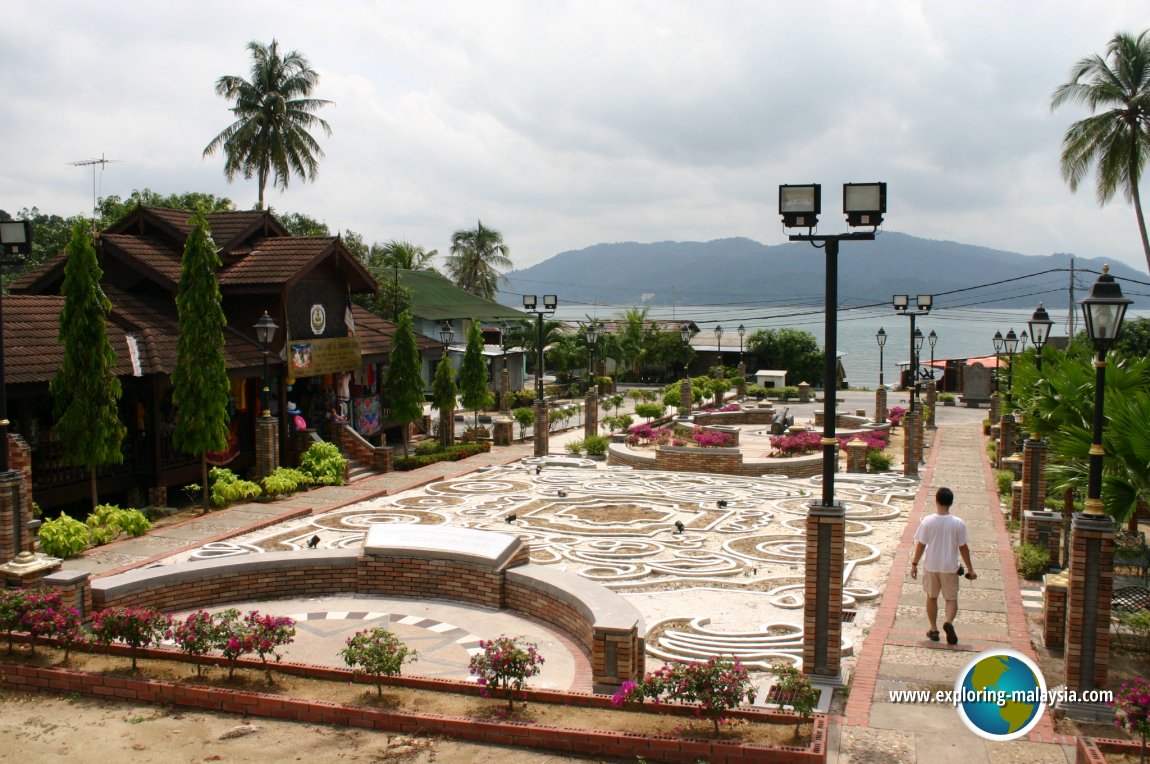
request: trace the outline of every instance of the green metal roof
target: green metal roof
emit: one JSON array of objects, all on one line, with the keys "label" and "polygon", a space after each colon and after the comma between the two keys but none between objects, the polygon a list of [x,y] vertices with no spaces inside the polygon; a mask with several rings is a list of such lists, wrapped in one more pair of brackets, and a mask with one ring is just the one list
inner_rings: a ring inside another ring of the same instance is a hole
[{"label": "green metal roof", "polygon": [[473,319],[483,322],[529,318],[526,313],[476,296],[466,292],[437,272],[403,270],[399,272],[401,282],[411,293],[413,315],[435,321]]}]

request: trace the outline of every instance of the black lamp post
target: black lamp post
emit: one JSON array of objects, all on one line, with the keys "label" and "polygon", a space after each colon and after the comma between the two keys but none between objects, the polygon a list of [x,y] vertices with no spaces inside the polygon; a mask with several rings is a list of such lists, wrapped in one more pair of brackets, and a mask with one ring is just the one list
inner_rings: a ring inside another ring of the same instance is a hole
[{"label": "black lamp post", "polygon": [[1019,340],[1012,327],[1008,332],[1003,341],[1003,348],[1008,357],[1008,373],[1007,402],[1008,410],[1012,403],[1012,380],[1013,360],[1014,356],[1018,349]]},{"label": "black lamp post", "polygon": [[720,324],[715,326],[714,333],[717,342],[718,356],[718,364],[721,369],[723,364],[721,344],[721,340],[723,333],[723,329]]},{"label": "black lamp post", "polygon": [[450,345],[453,340],[454,334],[453,326],[450,320],[445,320],[440,327],[439,333],[443,349],[443,357],[447,357]]},{"label": "black lamp post", "polygon": [[931,350],[931,379],[934,380],[935,376],[935,357],[934,353],[936,344],[938,340],[938,334],[932,329],[927,336],[927,340]]},{"label": "black lamp post", "polygon": [[845,517],[845,506],[835,502],[834,483],[838,444],[835,434],[836,417],[838,253],[842,240],[873,240],[886,210],[886,183],[854,184],[843,184],[843,208],[849,227],[870,227],[872,231],[827,235],[814,234],[821,208],[821,188],[819,184],[779,186],[779,213],[786,228],[807,228],[807,234],[789,235],[790,241],[808,241],[812,246],[824,248],[825,258],[825,326],[824,409],[822,498],[820,504],[810,504],[811,519],[819,518],[817,541],[813,554],[807,554],[807,570],[817,570],[815,596],[807,598],[804,608],[804,617],[807,623],[804,633],[804,653],[810,645],[813,659],[804,663],[804,671],[816,675],[840,675],[840,661],[831,655],[831,598],[841,599],[841,577],[835,586],[832,581],[832,565],[842,564],[843,556],[842,542],[833,542],[831,536],[833,524]]},{"label": "black lamp post", "polygon": [[880,388],[884,387],[884,349],[887,339],[887,334],[884,328],[881,326],[876,335],[876,339],[880,352],[880,371],[879,384]]},{"label": "black lamp post", "polygon": [[1036,351],[1036,367],[1041,373],[1042,363],[1042,350],[1048,339],[1053,322],[1041,301],[1028,323],[1031,337]]},{"label": "black lamp post", "polygon": [[543,295],[543,309],[538,308],[537,295],[523,295],[523,307],[525,312],[533,313],[537,316],[536,405],[542,405],[544,397],[543,373],[544,367],[544,339],[543,316],[552,314],[557,306],[557,295]]},{"label": "black lamp post", "polygon": [[[4,265],[19,265],[25,260],[25,256],[31,252],[32,230],[30,221],[24,220],[0,221],[0,277],[1,279]],[[2,300],[2,288],[0,288],[0,473],[9,471],[8,421],[7,410],[4,361],[3,311]]]},{"label": "black lamp post", "polygon": [[997,331],[992,339],[996,357],[995,366],[994,386],[996,394],[999,390],[1000,362],[1000,356],[1004,348],[1004,339],[1000,331]]},{"label": "black lamp post", "polygon": [[[686,348],[690,348],[691,332],[690,324],[683,324],[680,329],[680,333],[683,343]],[[689,359],[686,352],[684,355],[684,378],[689,378]]]},{"label": "black lamp post", "polygon": [[909,412],[913,413],[915,409],[915,396],[918,384],[918,351],[921,350],[923,339],[920,331],[916,330],[915,324],[917,316],[928,315],[933,306],[933,295],[927,294],[919,294],[916,298],[916,310],[911,310],[909,295],[903,294],[892,295],[892,304],[897,313],[908,316],[910,320],[910,344],[911,354],[910,365]]},{"label": "black lamp post", "polygon": [[1095,517],[1104,515],[1101,497],[1102,471],[1104,451],[1102,444],[1104,421],[1104,393],[1106,362],[1106,355],[1121,329],[1127,307],[1133,301],[1123,296],[1120,286],[1108,272],[1108,266],[1104,266],[1103,272],[1093,286],[1088,297],[1081,302],[1087,334],[1094,345],[1096,352],[1095,408],[1093,426],[1093,438],[1090,454],[1088,495],[1085,504],[1085,515]]},{"label": "black lamp post", "polygon": [[270,393],[268,367],[268,359],[270,346],[279,327],[265,310],[263,314],[254,325],[257,338],[262,348],[263,354],[263,368],[262,393],[263,417],[270,417]]},{"label": "black lamp post", "polygon": [[590,374],[592,378],[595,376],[595,353],[597,342],[601,328],[597,321],[592,321],[587,326],[585,332],[589,352]]},{"label": "black lamp post", "polygon": [[743,352],[743,343],[746,330],[744,325],[740,324],[737,328],[737,332],[739,337],[739,359],[740,365],[744,363]]},{"label": "black lamp post", "polygon": [[1025,353],[1029,338],[1027,330],[1023,330],[1019,335],[1019,353]]},{"label": "black lamp post", "polygon": [[921,354],[925,338],[920,329],[916,328],[912,339],[914,352],[914,377],[913,397],[917,397],[919,388],[919,370]]}]

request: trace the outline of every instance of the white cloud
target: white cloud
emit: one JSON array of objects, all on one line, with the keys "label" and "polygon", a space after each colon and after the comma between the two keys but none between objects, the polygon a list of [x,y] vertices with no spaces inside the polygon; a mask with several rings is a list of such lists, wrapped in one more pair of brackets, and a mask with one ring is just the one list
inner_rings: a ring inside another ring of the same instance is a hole
[{"label": "white cloud", "polygon": [[[268,190],[276,209],[305,212],[374,241],[402,237],[446,252],[452,232],[479,219],[503,231],[518,266],[601,241],[695,239],[741,235],[772,243],[784,240],[775,212],[776,186],[783,182],[823,182],[831,210],[841,181],[880,180],[889,182],[891,229],[1037,254],[1063,250],[1143,265],[1133,213],[1122,201],[1099,210],[1089,187],[1071,195],[1056,170],[1059,141],[1068,123],[1086,114],[1068,107],[1051,114],[1048,97],[1078,58],[1101,51],[1114,31],[1142,31],[1144,4],[1130,0],[922,3],[909,0],[830,0],[801,4],[728,0],[704,4],[686,0],[450,3],[344,2],[322,6],[303,2],[91,3],[13,1],[6,13],[23,22],[0,29],[6,71],[0,89],[7,110],[0,127],[6,159],[0,182],[0,209],[33,206],[66,215],[91,206],[92,174],[67,163],[100,156],[120,160],[97,175],[101,193],[206,191],[229,196],[245,207],[256,199],[253,181],[224,182],[221,158],[201,158],[203,148],[230,120],[227,105],[212,89],[220,74],[248,74],[247,40],[277,38],[283,47],[302,51],[322,75],[317,95],[336,103],[320,113],[333,127],[315,184],[293,179],[286,193]],[[827,213],[824,227],[838,230],[838,215]]]}]

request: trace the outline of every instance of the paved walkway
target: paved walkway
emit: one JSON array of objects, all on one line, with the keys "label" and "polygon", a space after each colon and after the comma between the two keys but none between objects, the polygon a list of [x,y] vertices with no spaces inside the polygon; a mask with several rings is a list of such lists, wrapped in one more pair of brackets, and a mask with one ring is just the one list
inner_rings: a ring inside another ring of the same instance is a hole
[{"label": "paved walkway", "polygon": [[[1049,762],[1060,764],[1074,761],[1073,738],[1055,735],[1048,712],[1026,739],[994,743],[977,737],[966,728],[953,707],[939,704],[893,704],[888,693],[895,690],[951,690],[959,670],[978,652],[993,648],[1012,648],[1033,657],[1011,545],[996,495],[993,473],[986,458],[980,423],[961,423],[938,427],[907,527],[896,551],[875,624],[863,644],[845,713],[836,729],[837,762],[879,761],[978,764],[985,762]],[[954,646],[928,641],[922,586],[909,576],[909,564],[914,548],[914,534],[923,517],[934,510],[934,493],[941,486],[951,487],[957,495],[953,512],[965,520],[969,529],[972,558],[979,580],[963,583],[955,625],[960,643]]]}]

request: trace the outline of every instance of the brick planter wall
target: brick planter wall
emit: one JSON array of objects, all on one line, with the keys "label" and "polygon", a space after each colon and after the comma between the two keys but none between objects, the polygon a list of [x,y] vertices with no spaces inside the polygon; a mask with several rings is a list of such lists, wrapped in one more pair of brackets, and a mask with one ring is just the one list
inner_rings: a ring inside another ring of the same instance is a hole
[{"label": "brick planter wall", "polygon": [[[696,472],[711,474],[729,474],[753,477],[765,475],[775,475],[791,477],[810,477],[822,474],[822,453],[818,453],[787,458],[763,458],[744,460],[738,455],[739,461],[736,467],[722,460],[700,460],[696,455],[719,451],[732,451],[736,449],[701,449],[679,448],[675,450],[687,453],[670,461],[665,457],[660,461],[657,456],[658,451],[638,451],[630,449],[620,443],[612,443],[608,451],[608,464],[612,466],[627,466],[633,469]],[[724,464],[737,471],[725,472],[710,467]],[[658,447],[672,449],[676,447]]]},{"label": "brick planter wall", "polygon": [[[805,747],[744,744],[701,738],[697,739],[544,726],[521,722],[493,722],[435,714],[381,710],[372,707],[306,700],[264,693],[110,675],[92,674],[64,669],[8,664],[0,679],[0,686],[16,691],[48,690],[59,693],[76,693],[99,698],[162,704],[319,724],[389,730],[411,734],[429,733],[476,742],[633,759],[639,757],[666,762],[693,764],[701,759],[716,762],[826,762],[829,725],[826,715],[814,715],[811,744]],[[793,725],[794,714],[735,711],[730,717]],[[585,705],[610,704],[610,696],[597,696],[603,700]],[[664,704],[660,710],[673,712],[674,704]],[[563,694],[552,693],[562,703]],[[580,695],[570,699],[579,705]],[[683,706],[687,714],[694,710]]]},{"label": "brick planter wall", "polygon": [[1124,754],[1132,760],[1138,756],[1142,743],[1131,740],[1124,740],[1100,738],[1077,737],[1075,764],[1107,764],[1106,753]]},{"label": "brick planter wall", "polygon": [[776,413],[773,408],[752,409],[739,411],[725,412],[696,412],[693,417],[694,423],[698,425],[769,425],[774,423]]}]

